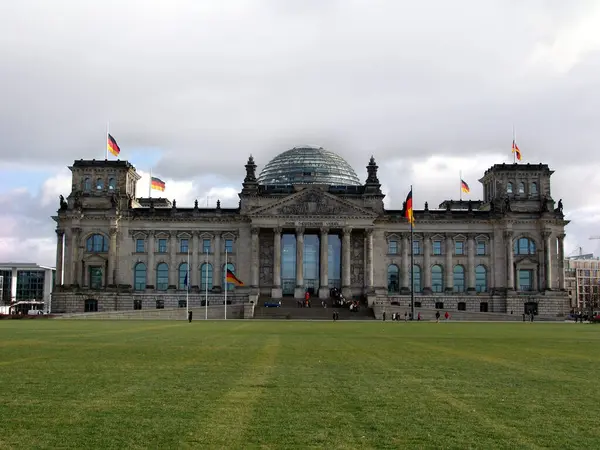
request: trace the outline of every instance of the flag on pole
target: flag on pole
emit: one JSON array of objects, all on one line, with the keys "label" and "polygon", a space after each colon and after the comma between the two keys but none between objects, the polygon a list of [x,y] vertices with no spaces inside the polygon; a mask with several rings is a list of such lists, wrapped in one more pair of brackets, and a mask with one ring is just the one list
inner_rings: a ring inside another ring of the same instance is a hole
[{"label": "flag on pole", "polygon": [[227,269],[226,274],[226,282],[228,283],[232,283],[238,286],[244,286],[244,283],[236,277],[234,273],[229,269]]},{"label": "flag on pole", "polygon": [[412,202],[412,188],[411,190],[407,196],[406,201],[405,216],[411,225],[414,225],[413,205]]},{"label": "flag on pole", "polygon": [[165,182],[160,179],[156,177],[152,177],[151,180],[151,189],[159,190],[160,191],[164,191],[165,189]]},{"label": "flag on pole", "polygon": [[115,156],[118,156],[120,153],[120,148],[117,143],[115,139],[109,134],[107,136],[107,148],[109,152]]},{"label": "flag on pole", "polygon": [[520,161],[521,161],[521,157],[522,158],[520,150],[517,145],[515,140],[513,138],[512,149],[512,153],[515,154],[517,160]]},{"label": "flag on pole", "polygon": [[468,184],[463,180],[461,178],[461,189],[463,193],[468,193],[470,192],[470,188]]}]

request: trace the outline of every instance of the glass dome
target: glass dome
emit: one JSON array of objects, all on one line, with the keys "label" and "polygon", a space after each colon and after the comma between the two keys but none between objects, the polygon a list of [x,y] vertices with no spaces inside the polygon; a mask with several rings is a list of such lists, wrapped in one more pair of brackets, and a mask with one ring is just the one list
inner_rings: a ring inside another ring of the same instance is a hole
[{"label": "glass dome", "polygon": [[361,186],[362,184],[352,167],[340,156],[321,147],[311,146],[303,146],[290,149],[278,155],[269,162],[261,172],[258,178],[258,183],[262,185],[316,184],[322,184],[336,186]]}]

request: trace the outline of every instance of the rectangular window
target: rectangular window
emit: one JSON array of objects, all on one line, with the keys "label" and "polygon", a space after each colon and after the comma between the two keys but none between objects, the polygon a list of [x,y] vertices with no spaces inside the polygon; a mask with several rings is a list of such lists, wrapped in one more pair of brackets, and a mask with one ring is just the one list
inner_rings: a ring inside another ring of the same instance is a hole
[{"label": "rectangular window", "polygon": [[103,272],[101,267],[89,267],[89,285],[91,289],[101,289],[103,286]]},{"label": "rectangular window", "polygon": [[529,291],[533,290],[533,270],[520,269],[518,275],[519,291]]},{"label": "rectangular window", "polygon": [[476,247],[476,254],[479,256],[485,255],[486,253],[486,243],[481,241],[478,241]]},{"label": "rectangular window", "polygon": [[136,250],[134,250],[138,253],[142,253],[145,252],[145,240],[143,239],[136,239]]},{"label": "rectangular window", "polygon": [[456,241],[455,244],[455,255],[464,255],[464,242],[460,241]]},{"label": "rectangular window", "polygon": [[413,255],[419,255],[421,254],[420,247],[420,242],[418,241],[413,241]]},{"label": "rectangular window", "polygon": [[438,240],[434,240],[436,241],[433,241],[433,255],[441,255],[442,253],[442,242]]},{"label": "rectangular window", "polygon": [[226,239],[225,242],[225,251],[228,253],[232,253],[233,251],[233,240],[231,239]]},{"label": "rectangular window", "polygon": [[[43,301],[44,294],[45,272],[43,271],[26,271],[18,270],[17,275],[16,300],[34,300]],[[7,292],[9,298],[10,298],[11,292],[10,287]],[[8,281],[12,276],[12,272],[9,272]]]},{"label": "rectangular window", "polygon": [[388,254],[397,254],[398,252],[398,242],[395,240],[390,240],[388,243]]},{"label": "rectangular window", "polygon": [[202,252],[206,254],[211,252],[211,240],[209,239],[203,239],[203,247]]},{"label": "rectangular window", "polygon": [[188,248],[189,243],[188,239],[180,239],[180,253],[187,253],[189,248],[189,246]]},{"label": "rectangular window", "polygon": [[161,253],[166,253],[167,251],[167,239],[161,239],[158,239],[158,252]]}]

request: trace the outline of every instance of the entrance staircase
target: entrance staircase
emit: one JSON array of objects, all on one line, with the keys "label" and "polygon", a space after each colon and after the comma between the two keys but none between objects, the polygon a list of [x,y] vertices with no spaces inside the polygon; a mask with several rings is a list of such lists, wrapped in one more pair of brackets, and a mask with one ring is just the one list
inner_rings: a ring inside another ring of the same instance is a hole
[{"label": "entrance staircase", "polygon": [[[337,311],[339,315],[339,320],[374,320],[375,318],[372,309],[362,305],[358,312],[352,312],[347,308],[332,308],[333,303],[332,299],[325,300],[327,306],[325,309],[321,303],[321,299],[315,298],[311,299],[311,307],[299,307],[296,299],[288,297],[277,299],[266,297],[260,297],[254,311],[254,319],[275,319],[308,320],[333,320],[333,312]],[[265,302],[272,304],[277,304],[281,301],[281,306],[277,307],[264,307]]]}]

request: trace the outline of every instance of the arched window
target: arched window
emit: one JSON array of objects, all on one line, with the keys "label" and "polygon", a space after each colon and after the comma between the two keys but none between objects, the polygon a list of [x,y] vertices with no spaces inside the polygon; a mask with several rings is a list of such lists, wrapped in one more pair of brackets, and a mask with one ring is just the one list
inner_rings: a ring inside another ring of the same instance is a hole
[{"label": "arched window", "polygon": [[538,187],[536,182],[532,182],[530,188],[530,194],[535,195],[539,194],[538,193]]},{"label": "arched window", "polygon": [[487,292],[488,289],[487,284],[487,271],[486,267],[482,265],[478,265],[475,269],[475,276],[476,292]]},{"label": "arched window", "polygon": [[453,270],[453,292],[465,292],[465,271],[463,265],[456,265]]},{"label": "arched window", "polygon": [[102,190],[104,186],[104,183],[102,179],[100,178],[98,178],[96,182],[96,189],[98,190]]},{"label": "arched window", "polygon": [[227,266],[223,266],[223,286],[226,286],[227,290],[230,291],[234,289],[235,285],[232,283],[226,283],[226,272],[228,268],[234,275],[235,273],[235,267],[233,264],[229,263],[228,262]]},{"label": "arched window", "polygon": [[84,191],[88,191],[88,193],[91,189],[91,179],[88,177],[87,176],[84,180]]},{"label": "arched window", "polygon": [[108,189],[111,190],[115,190],[116,188],[116,179],[111,177],[110,179],[109,177]]},{"label": "arched window", "polygon": [[420,292],[422,291],[421,280],[421,271],[420,266],[416,265],[413,265],[413,292]]},{"label": "arched window", "polygon": [[444,287],[443,282],[443,268],[439,265],[434,265],[431,269],[431,281],[432,285],[431,288],[433,292],[443,292]]},{"label": "arched window", "polygon": [[513,192],[513,186],[512,182],[508,182],[507,185],[507,194],[512,194]]},{"label": "arched window", "polygon": [[86,251],[96,253],[108,252],[108,239],[104,235],[100,234],[93,234],[87,238],[86,245]]},{"label": "arched window", "polygon": [[206,289],[211,290],[213,286],[213,269],[211,263],[203,263],[200,270],[201,276],[201,290],[204,292]]},{"label": "arched window", "polygon": [[520,194],[524,194],[525,192],[525,184],[522,182],[520,182],[518,186],[518,193]]},{"label": "arched window", "polygon": [[531,238],[522,237],[514,241],[514,255],[534,255],[536,251],[536,247],[535,243]]},{"label": "arched window", "polygon": [[399,270],[398,266],[394,264],[390,264],[387,271],[388,275],[388,292],[395,293],[399,292]]},{"label": "arched window", "polygon": [[163,291],[168,289],[168,282],[169,268],[167,264],[163,262],[158,264],[156,270],[156,289],[159,290],[163,290]]},{"label": "arched window", "polygon": [[146,288],[147,280],[147,269],[145,263],[140,262],[135,265],[134,272],[134,290],[143,290]]},{"label": "arched window", "polygon": [[186,290],[189,285],[190,281],[188,278],[188,265],[187,263],[183,263],[179,265],[178,278],[178,289],[184,290],[185,288]]}]

